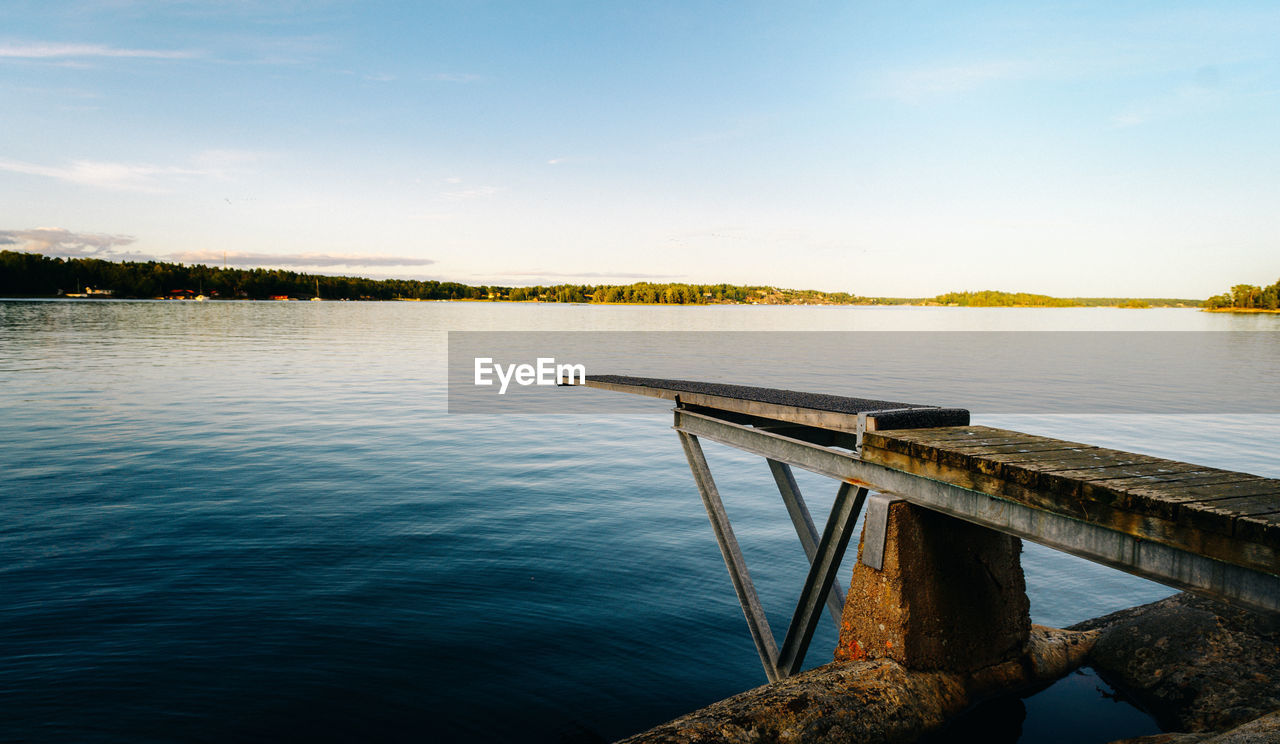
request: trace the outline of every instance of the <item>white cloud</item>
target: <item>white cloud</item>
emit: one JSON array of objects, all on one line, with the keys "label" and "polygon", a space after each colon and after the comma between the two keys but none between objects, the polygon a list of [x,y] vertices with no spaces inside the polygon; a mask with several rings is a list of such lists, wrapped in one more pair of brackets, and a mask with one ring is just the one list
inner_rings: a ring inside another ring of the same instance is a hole
[{"label": "white cloud", "polygon": [[296,268],[322,269],[341,268],[357,271],[365,268],[418,267],[434,264],[436,260],[421,257],[378,254],[298,253],[275,254],[243,251],[182,251],[165,254],[156,254],[120,250],[137,242],[135,236],[77,232],[55,227],[39,227],[25,230],[0,230],[0,248],[51,256],[99,258],[105,260],[155,260],[193,264],[230,265],[243,267]]},{"label": "white cloud", "polygon": [[192,172],[222,178],[227,178],[253,170],[253,166],[271,157],[271,153],[257,151],[233,149],[209,149],[198,153],[191,159],[196,169]]},{"label": "white cloud", "polygon": [[467,83],[479,81],[483,78],[479,75],[464,73],[436,73],[425,76],[427,80],[441,82]]},{"label": "white cloud", "polygon": [[1212,110],[1226,104],[1230,97],[1230,92],[1220,89],[1216,71],[1211,68],[1202,68],[1197,74],[1195,82],[1166,93],[1130,103],[1112,118],[1112,124],[1119,128],[1137,126],[1152,121],[1172,119]]},{"label": "white cloud", "polygon": [[289,254],[277,254],[236,251],[206,251],[177,252],[161,256],[163,260],[187,263],[221,264],[225,261],[228,265],[260,267],[319,268],[345,267],[350,268],[376,267],[424,266],[436,263],[433,259],[417,257],[374,254],[293,253]]},{"label": "white cloud", "polygon": [[658,274],[623,272],[554,272],[532,271],[520,271],[516,272],[502,272],[491,276],[502,277],[544,279],[619,279],[642,280],[668,280],[684,276],[675,274]]},{"label": "white cloud", "polygon": [[118,58],[173,59],[186,59],[198,56],[196,52],[185,50],[132,49],[112,47],[99,44],[83,44],[36,42],[0,44],[0,58],[20,59]]},{"label": "white cloud", "polygon": [[119,255],[117,248],[129,245],[137,241],[133,236],[96,233],[76,233],[63,228],[39,227],[26,230],[0,230],[0,245],[24,252],[66,257],[88,257],[111,258]]},{"label": "white cloud", "polygon": [[491,186],[484,186],[445,192],[441,194],[444,198],[457,201],[492,198],[503,189]]},{"label": "white cloud", "polygon": [[926,98],[967,92],[995,82],[1028,79],[1041,73],[1037,66],[1027,62],[1011,60],[993,60],[973,63],[920,67],[892,72],[880,82],[880,92],[889,97],[911,102]]},{"label": "white cloud", "polygon": [[115,190],[160,193],[167,192],[174,181],[194,177],[226,177],[261,158],[262,154],[233,150],[208,150],[194,157],[194,167],[164,166],[148,164],[85,160],[77,160],[65,165],[47,165],[0,158],[0,171],[51,178],[72,183]]}]

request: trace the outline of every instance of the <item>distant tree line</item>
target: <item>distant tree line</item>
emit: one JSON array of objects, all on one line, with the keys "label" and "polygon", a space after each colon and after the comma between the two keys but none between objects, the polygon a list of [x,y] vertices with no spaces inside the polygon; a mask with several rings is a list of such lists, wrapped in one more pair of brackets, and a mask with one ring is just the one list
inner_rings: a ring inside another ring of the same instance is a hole
[{"label": "distant tree line", "polygon": [[151,298],[198,292],[220,299],[266,299],[274,297],[310,298],[317,293],[326,300],[491,300],[583,303],[696,304],[729,303],[792,304],[806,303],[847,304],[872,302],[848,293],[720,284],[651,283],[641,282],[628,285],[562,285],[522,287],[472,285],[450,282],[317,275],[277,269],[241,269],[157,262],[115,262],[86,258],[53,258],[31,253],[0,251],[0,294],[7,296],[49,296],[81,292],[87,287],[112,290],[116,298]]},{"label": "distant tree line", "polygon": [[1071,299],[1057,298],[1045,295],[1026,293],[1014,293],[989,290],[972,292],[952,292],[940,295],[935,299],[939,304],[972,307],[1069,307],[1080,306],[1081,303]]},{"label": "distant tree line", "polygon": [[[741,285],[639,282],[626,285],[581,285],[569,284],[523,287],[488,285],[475,286],[452,282],[317,275],[277,269],[245,269],[157,262],[116,262],[87,258],[53,258],[31,253],[0,251],[0,295],[37,297],[82,292],[86,287],[112,291],[115,298],[146,298],[188,296],[198,293],[220,299],[310,298],[317,293],[325,300],[466,300],[689,305],[712,304],[879,304],[890,305],[923,304],[976,307],[1199,306],[1199,300],[1103,298],[1058,298],[1045,295],[996,291],[952,292],[930,298],[863,297],[851,293]],[[1233,302],[1259,302],[1274,309],[1277,286],[1261,289],[1239,284],[1231,296],[1222,295],[1228,306],[1254,307]]]},{"label": "distant tree line", "polygon": [[973,307],[1110,307],[1133,308],[1166,307],[1200,307],[1203,301],[1192,299],[1158,298],[1082,297],[1062,298],[1039,294],[986,290],[973,292],[952,292],[937,296],[933,301],[937,304]]},{"label": "distant tree line", "polygon": [[448,282],[393,279],[377,280],[367,278],[317,275],[277,269],[239,269],[157,262],[115,262],[84,258],[64,259],[11,251],[0,251],[0,293],[9,296],[53,296],[63,293],[78,293],[88,287],[113,290],[115,297],[136,298],[168,297],[174,292],[199,292],[211,297],[230,299],[266,299],[276,296],[311,298],[318,291],[323,299],[376,300],[413,299],[487,299],[497,288]]},{"label": "distant tree line", "polygon": [[1243,284],[1233,286],[1229,292],[1211,297],[1205,303],[1206,309],[1243,309],[1276,310],[1280,309],[1280,279],[1274,284],[1265,287]]}]

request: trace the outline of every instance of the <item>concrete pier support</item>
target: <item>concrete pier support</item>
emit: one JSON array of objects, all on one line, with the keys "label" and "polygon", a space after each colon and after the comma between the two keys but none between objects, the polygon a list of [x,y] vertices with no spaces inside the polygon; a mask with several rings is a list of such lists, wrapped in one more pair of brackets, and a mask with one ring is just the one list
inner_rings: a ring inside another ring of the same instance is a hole
[{"label": "concrete pier support", "polygon": [[910,669],[971,672],[1017,658],[1027,644],[1030,628],[1029,607],[1020,560],[1021,539],[900,501],[889,504],[881,570],[872,569],[861,561],[868,537],[865,531],[844,608],[836,659],[840,661],[889,658]]}]

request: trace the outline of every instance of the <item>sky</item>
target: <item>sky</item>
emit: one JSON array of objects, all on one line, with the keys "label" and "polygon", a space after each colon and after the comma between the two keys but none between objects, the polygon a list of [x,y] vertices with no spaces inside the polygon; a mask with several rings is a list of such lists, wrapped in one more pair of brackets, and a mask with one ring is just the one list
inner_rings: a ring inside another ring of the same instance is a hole
[{"label": "sky", "polygon": [[929,296],[947,291],[997,289],[1075,296],[1208,297],[1239,283],[1270,284],[1280,277],[1280,8],[1275,2],[664,2],[241,0],[6,0],[0,4],[0,249],[125,260],[151,259],[495,284],[669,282],[757,284],[883,296]]}]

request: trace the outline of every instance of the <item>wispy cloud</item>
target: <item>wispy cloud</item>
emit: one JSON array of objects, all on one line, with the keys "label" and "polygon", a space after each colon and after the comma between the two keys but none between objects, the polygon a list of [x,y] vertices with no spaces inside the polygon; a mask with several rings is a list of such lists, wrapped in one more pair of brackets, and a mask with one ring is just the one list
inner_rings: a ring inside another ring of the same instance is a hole
[{"label": "wispy cloud", "polygon": [[50,166],[0,159],[0,171],[41,176],[83,185],[94,186],[117,190],[137,191],[154,193],[165,191],[162,180],[168,177],[198,175],[200,171],[193,169],[95,161],[75,161],[65,166]]},{"label": "wispy cloud", "polygon": [[337,268],[352,270],[427,266],[437,263],[433,258],[382,254],[330,253],[274,253],[239,251],[181,251],[169,253],[148,253],[122,250],[138,241],[133,235],[79,232],[57,227],[39,227],[25,230],[0,230],[0,248],[61,257],[87,257],[108,260],[156,260],[194,264],[220,265],[224,263],[241,267],[330,269]]},{"label": "wispy cloud", "polygon": [[350,268],[377,267],[424,266],[436,263],[434,259],[418,257],[375,254],[293,253],[279,254],[237,251],[186,251],[166,254],[162,257],[166,260],[188,263],[220,264],[225,262],[239,266],[268,267],[295,267],[321,268],[346,267]]},{"label": "wispy cloud", "polygon": [[1112,124],[1119,129],[1142,125],[1149,122],[1178,118],[1214,109],[1225,104],[1230,99],[1230,93],[1223,89],[1218,68],[1208,66],[1198,69],[1191,83],[1180,86],[1173,90],[1130,103],[1112,117]]},{"label": "wispy cloud", "polygon": [[151,193],[163,193],[170,190],[176,180],[198,177],[227,178],[265,157],[263,153],[235,150],[207,150],[196,155],[190,166],[166,166],[150,164],[86,160],[76,160],[64,165],[48,165],[0,158],[0,171],[45,177],[76,184],[115,190]]},{"label": "wispy cloud", "polygon": [[482,76],[476,74],[462,73],[439,72],[425,76],[426,80],[438,82],[465,83],[477,82],[483,79]]},{"label": "wispy cloud", "polygon": [[29,42],[27,43],[0,43],[0,59],[33,59],[44,60],[98,58],[184,59],[200,56],[197,52],[189,50],[155,49],[138,49],[114,47],[100,44],[83,44],[48,42]]},{"label": "wispy cloud", "polygon": [[498,187],[486,186],[472,188],[460,189],[444,192],[440,195],[447,199],[457,201],[461,201],[492,198],[503,190]]},{"label": "wispy cloud", "polygon": [[262,162],[273,157],[274,153],[252,150],[223,148],[203,150],[192,157],[193,173],[223,178],[227,178],[251,172]]},{"label": "wispy cloud", "polygon": [[116,235],[100,233],[79,233],[62,228],[41,227],[27,230],[0,230],[0,245],[25,252],[65,257],[97,257],[104,258],[119,254],[118,248],[135,243],[136,238],[128,235]]},{"label": "wispy cloud", "polygon": [[989,60],[959,64],[943,64],[899,70],[890,73],[881,80],[878,87],[881,95],[913,103],[931,97],[965,93],[993,83],[1028,79],[1036,76],[1042,72],[1038,66],[1030,62],[1015,60]]},{"label": "wispy cloud", "polygon": [[245,34],[237,33],[232,38],[224,39],[218,61],[223,63],[277,66],[300,66],[310,65],[333,54],[340,47],[331,37],[322,34],[293,36]]},{"label": "wispy cloud", "polygon": [[517,272],[503,272],[490,276],[518,278],[555,279],[602,279],[667,280],[684,276],[675,274],[658,274],[623,272],[555,272],[533,271],[519,271]]}]

